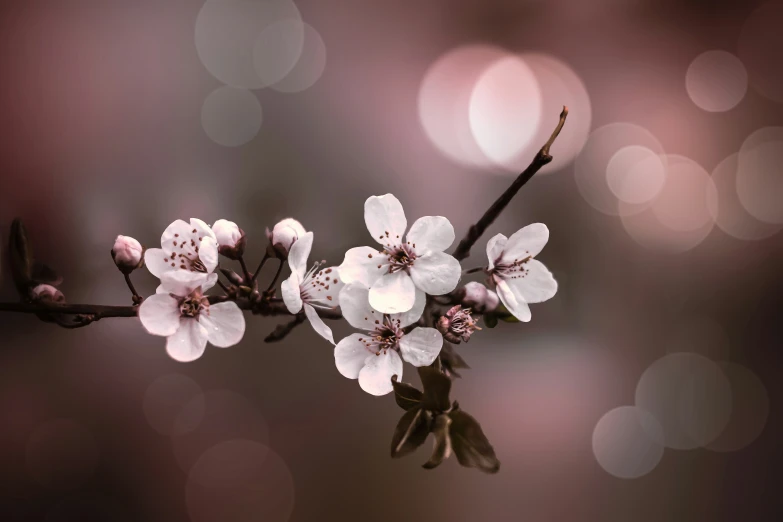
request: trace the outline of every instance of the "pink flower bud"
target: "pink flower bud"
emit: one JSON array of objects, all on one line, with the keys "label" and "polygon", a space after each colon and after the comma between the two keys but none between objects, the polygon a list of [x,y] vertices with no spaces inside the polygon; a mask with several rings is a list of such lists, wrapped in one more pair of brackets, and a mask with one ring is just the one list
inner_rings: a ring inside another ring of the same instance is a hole
[{"label": "pink flower bud", "polygon": [[231,259],[236,260],[243,255],[246,242],[244,232],[240,229],[236,223],[223,219],[219,219],[213,224],[212,228],[219,246],[219,253]]},{"label": "pink flower bud", "polygon": [[143,265],[143,249],[140,243],[132,237],[119,235],[116,239],[111,252],[113,260],[117,266],[123,273],[128,274]]},{"label": "pink flower bud", "polygon": [[52,303],[61,303],[65,302],[64,294],[52,285],[45,284],[41,284],[30,290],[30,296],[33,301],[40,301]]},{"label": "pink flower bud", "polygon": [[289,250],[295,241],[304,235],[306,231],[302,225],[296,220],[292,218],[286,218],[277,223],[271,232],[267,229],[267,234],[274,252],[279,258],[287,258]]},{"label": "pink flower bud", "polygon": [[497,295],[494,291],[488,289],[482,284],[478,282],[470,282],[465,285],[462,291],[464,295],[462,302],[464,306],[469,307],[479,313],[484,313],[494,311],[497,307],[499,303],[499,299]]}]

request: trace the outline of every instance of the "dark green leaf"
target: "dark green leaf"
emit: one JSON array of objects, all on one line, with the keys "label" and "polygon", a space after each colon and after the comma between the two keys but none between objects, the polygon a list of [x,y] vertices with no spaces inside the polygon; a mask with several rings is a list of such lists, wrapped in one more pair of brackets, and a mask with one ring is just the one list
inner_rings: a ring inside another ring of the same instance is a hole
[{"label": "dark green leaf", "polygon": [[480,425],[473,417],[461,410],[456,410],[449,413],[452,422],[450,427],[450,431],[452,448],[460,464],[466,467],[474,467],[488,473],[495,473],[499,470],[500,464],[491,445],[482,430]]},{"label": "dark green leaf", "polygon": [[10,268],[15,285],[19,294],[23,299],[27,299],[28,290],[32,283],[32,255],[24,226],[20,219],[15,219],[12,223],[10,232],[9,241]]},{"label": "dark green leaf", "polygon": [[426,469],[433,469],[438,466],[451,455],[451,443],[449,433],[449,426],[451,422],[450,418],[445,413],[436,417],[432,431],[435,438],[433,452],[429,460],[422,466]]},{"label": "dark green leaf", "polygon": [[391,444],[391,456],[394,458],[399,458],[411,453],[425,441],[430,431],[431,419],[431,415],[420,408],[415,408],[406,412],[399,421],[394,432]]},{"label": "dark green leaf", "polygon": [[440,360],[444,371],[448,376],[460,377],[462,376],[455,370],[460,369],[468,369],[470,368],[463,358],[456,352],[456,348],[451,343],[445,342],[440,354]]},{"label": "dark green leaf", "polygon": [[397,375],[392,376],[392,377],[392,384],[394,389],[396,402],[403,410],[409,410],[420,406],[424,394],[409,384],[400,382],[397,381]]},{"label": "dark green leaf", "polygon": [[426,410],[436,412],[442,412],[448,410],[450,405],[449,394],[451,386],[451,379],[439,370],[432,367],[420,367],[418,370],[421,378],[424,390],[423,394],[422,407]]},{"label": "dark green leaf", "polygon": [[489,328],[495,328],[498,322],[497,314],[496,316],[493,312],[492,314],[486,314],[483,316],[485,325]]}]

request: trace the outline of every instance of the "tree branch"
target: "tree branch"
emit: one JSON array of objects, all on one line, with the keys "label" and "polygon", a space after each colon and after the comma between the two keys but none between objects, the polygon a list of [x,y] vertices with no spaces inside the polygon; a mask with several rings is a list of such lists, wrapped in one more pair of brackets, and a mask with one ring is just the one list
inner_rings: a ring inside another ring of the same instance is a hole
[{"label": "tree branch", "polygon": [[564,106],[557,125],[549,139],[538,152],[530,164],[515,180],[512,184],[493,204],[484,214],[476,224],[471,226],[465,236],[458,245],[453,255],[458,260],[462,260],[468,257],[472,247],[510,202],[519,190],[544,166],[551,162],[553,158],[549,153],[551,147],[561,130],[568,114],[568,108]]}]

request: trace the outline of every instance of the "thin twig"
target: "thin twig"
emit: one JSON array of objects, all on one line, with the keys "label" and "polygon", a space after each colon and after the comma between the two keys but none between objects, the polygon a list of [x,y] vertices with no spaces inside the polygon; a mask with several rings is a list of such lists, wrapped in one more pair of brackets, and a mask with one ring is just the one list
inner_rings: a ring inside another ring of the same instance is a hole
[{"label": "thin twig", "polygon": [[292,332],[294,328],[305,321],[306,317],[304,313],[299,313],[289,322],[278,325],[264,340],[265,343],[277,342],[283,339]]},{"label": "thin twig", "polygon": [[453,255],[458,260],[462,260],[468,257],[472,247],[510,202],[519,190],[544,166],[551,162],[553,158],[549,153],[551,147],[561,130],[568,114],[568,109],[564,106],[559,118],[559,122],[549,139],[538,152],[530,164],[515,180],[512,184],[493,204],[484,214],[476,224],[471,226],[465,236],[458,245]]},{"label": "thin twig", "polygon": [[265,254],[258,266],[251,279],[251,284],[256,281],[263,267],[266,262],[270,257],[268,253],[265,253]]},{"label": "thin twig", "polygon": [[243,272],[243,275],[245,279],[245,284],[251,285],[252,283],[252,279],[253,279],[248,270],[245,262],[243,256],[239,256],[239,262]]},{"label": "thin twig", "polygon": [[284,264],[284,262],[281,258],[280,263],[278,269],[275,275],[266,291],[266,294],[268,294],[273,290],[282,271]]},{"label": "thin twig", "polygon": [[229,294],[230,291],[228,287],[222,281],[218,279],[217,281],[218,287],[219,285],[221,289],[223,289],[226,294]]},{"label": "thin twig", "polygon": [[124,276],[126,283],[132,294],[133,304],[140,304],[143,299],[138,293],[135,288],[130,278],[130,274],[125,272]]}]

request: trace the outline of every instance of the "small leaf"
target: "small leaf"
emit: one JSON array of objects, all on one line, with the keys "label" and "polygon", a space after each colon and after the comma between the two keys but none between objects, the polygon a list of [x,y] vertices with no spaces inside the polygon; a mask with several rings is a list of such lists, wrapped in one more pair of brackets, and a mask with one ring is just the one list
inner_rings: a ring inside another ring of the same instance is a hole
[{"label": "small leaf", "polygon": [[439,370],[432,367],[420,367],[418,370],[424,388],[422,406],[426,410],[436,412],[442,412],[448,410],[450,405],[449,394],[451,386],[451,379]]},{"label": "small leaf", "polygon": [[397,381],[397,374],[392,377],[392,385],[394,389],[396,402],[403,410],[409,410],[421,406],[421,402],[424,394],[409,384],[400,382]]},{"label": "small leaf", "polygon": [[452,448],[460,464],[465,467],[474,467],[487,473],[495,473],[499,470],[500,464],[491,445],[482,430],[480,425],[473,417],[461,410],[454,410],[449,413],[451,420],[450,432]]},{"label": "small leaf", "polygon": [[10,268],[15,285],[19,294],[23,299],[27,299],[28,288],[32,285],[32,255],[26,233],[25,228],[20,219],[15,219],[12,223],[10,232],[9,241]]},{"label": "small leaf", "polygon": [[239,285],[243,284],[244,280],[240,275],[233,271],[233,270],[221,267],[220,270],[223,275],[234,285],[240,286]]},{"label": "small leaf", "polygon": [[496,327],[498,322],[498,316],[493,313],[491,314],[486,314],[483,316],[485,325],[489,328],[491,329]]},{"label": "small leaf", "polygon": [[424,443],[430,431],[431,417],[429,413],[419,408],[415,408],[406,412],[399,421],[395,429],[391,444],[391,454],[392,458],[399,458],[409,454]]},{"label": "small leaf", "polygon": [[461,375],[455,369],[469,369],[470,367],[465,361],[457,352],[455,347],[450,343],[444,342],[444,344],[440,354],[440,358],[443,370],[448,376],[461,377]]},{"label": "small leaf", "polygon": [[435,418],[434,426],[432,430],[434,437],[434,443],[433,452],[429,460],[422,466],[426,469],[433,469],[438,466],[451,455],[452,450],[451,446],[451,442],[449,434],[449,426],[452,421],[446,414],[441,414]]},{"label": "small leaf", "polygon": [[47,265],[36,261],[34,261],[31,270],[31,279],[37,284],[48,284],[56,286],[62,283],[62,277],[53,269]]}]

